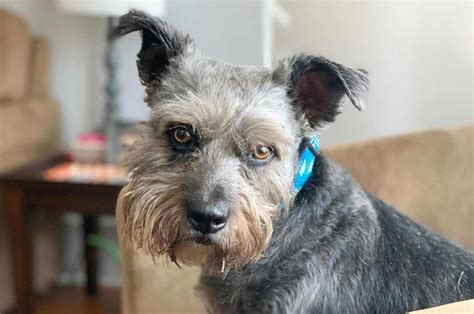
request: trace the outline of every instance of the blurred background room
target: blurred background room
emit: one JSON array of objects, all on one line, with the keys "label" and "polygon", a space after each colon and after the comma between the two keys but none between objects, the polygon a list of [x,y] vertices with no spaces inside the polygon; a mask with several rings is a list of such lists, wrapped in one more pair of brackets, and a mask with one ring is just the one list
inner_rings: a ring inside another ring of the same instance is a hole
[{"label": "blurred background room", "polygon": [[[137,1],[105,0],[0,0],[0,182],[3,188],[0,193],[0,313],[119,313],[120,306],[121,271],[114,217],[115,199],[127,176],[117,163],[121,153],[137,136],[136,125],[147,119],[148,107],[143,103],[144,89],[138,78],[136,56],[140,46],[140,34],[133,33],[117,41],[107,40],[107,34],[119,16],[131,8],[142,9],[161,18],[181,31],[192,35],[203,54],[232,63],[272,67],[281,59],[301,52],[324,56],[350,67],[366,69],[370,74],[370,91],[365,98],[366,109],[360,112],[348,104],[337,121],[320,135],[323,149],[438,130],[463,130],[468,139],[462,143],[463,159],[469,166],[461,170],[470,200],[465,218],[473,224],[472,200],[473,95],[473,21],[474,7],[472,1],[382,1],[172,0]],[[456,239],[469,246],[474,243],[472,228]],[[442,154],[443,147],[437,145],[432,151]]]}]

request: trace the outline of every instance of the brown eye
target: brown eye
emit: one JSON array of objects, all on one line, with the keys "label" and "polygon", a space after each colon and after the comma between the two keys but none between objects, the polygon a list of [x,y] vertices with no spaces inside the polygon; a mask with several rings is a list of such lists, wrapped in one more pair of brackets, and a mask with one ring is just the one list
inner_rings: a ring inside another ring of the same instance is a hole
[{"label": "brown eye", "polygon": [[181,127],[177,127],[173,132],[173,136],[175,141],[179,144],[185,144],[189,143],[192,139],[193,137],[191,133],[185,128]]},{"label": "brown eye", "polygon": [[181,124],[179,125],[175,124],[170,127],[165,131],[165,135],[168,139],[169,144],[171,149],[177,153],[184,154],[191,153],[195,148],[199,146],[198,139],[198,135],[195,130],[191,125],[185,125]]},{"label": "brown eye", "polygon": [[273,150],[271,147],[267,146],[257,146],[252,152],[252,156],[253,158],[261,161],[269,159],[273,154]]}]

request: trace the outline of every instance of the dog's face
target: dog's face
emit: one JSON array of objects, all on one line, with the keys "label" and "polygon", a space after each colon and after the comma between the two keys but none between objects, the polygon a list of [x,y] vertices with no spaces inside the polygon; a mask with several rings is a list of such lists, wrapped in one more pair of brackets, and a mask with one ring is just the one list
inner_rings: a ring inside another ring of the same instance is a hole
[{"label": "dog's face", "polygon": [[204,265],[209,271],[239,267],[259,257],[266,248],[272,233],[272,221],[281,217],[292,201],[291,188],[298,163],[299,148],[303,138],[314,133],[315,128],[333,120],[339,111],[345,95],[359,108],[359,94],[367,88],[367,79],[364,72],[349,69],[321,57],[301,56],[283,61],[277,69],[236,66],[204,57],[198,52],[190,38],[177,32],[162,22],[135,10],[121,18],[116,34],[121,35],[134,31],[141,31],[143,40],[137,63],[141,80],[146,87],[146,100],[151,108],[151,115],[139,141],[131,149],[127,158],[127,165],[131,173],[130,192],[124,196],[126,230],[136,245],[155,257],[165,254],[183,263]]}]

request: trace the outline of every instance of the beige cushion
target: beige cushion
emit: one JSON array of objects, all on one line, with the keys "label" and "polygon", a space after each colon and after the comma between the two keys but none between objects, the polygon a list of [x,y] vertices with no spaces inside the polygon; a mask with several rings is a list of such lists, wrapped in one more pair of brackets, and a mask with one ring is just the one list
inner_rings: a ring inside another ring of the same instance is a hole
[{"label": "beige cushion", "polygon": [[411,312],[409,313],[418,314],[470,314],[474,313],[474,299],[470,299],[472,300],[467,300],[462,302],[458,302],[445,305],[429,309],[427,309]]},{"label": "beige cushion", "polygon": [[474,233],[470,232],[474,217],[474,176],[473,172],[474,134],[474,127],[470,126],[451,130],[436,130],[423,132],[411,135],[403,135],[332,147],[324,151],[352,173],[353,177],[367,190],[393,206],[416,221],[471,249],[474,249]]},{"label": "beige cushion", "polygon": [[27,89],[27,78],[30,56],[30,36],[26,24],[20,18],[9,12],[0,9],[0,107],[2,104],[1,100],[8,99],[16,99],[24,96]]},{"label": "beige cushion", "polygon": [[0,108],[0,157],[0,172],[21,165],[57,152],[59,148],[60,132],[59,122],[60,120],[58,106],[55,102],[47,99],[37,99],[31,98],[17,101],[5,103]]},{"label": "beige cushion", "polygon": [[[187,267],[183,266],[183,269],[177,269],[176,265],[160,260],[155,264],[152,259],[136,251],[126,240],[122,231],[123,223],[122,215],[123,199],[119,196],[116,215],[117,230],[122,254],[122,313],[130,314],[141,313],[205,313],[203,302],[196,295],[194,288],[197,284],[200,271],[197,267]],[[126,193],[127,187],[122,190],[120,195]]]},{"label": "beige cushion", "polygon": [[34,38],[32,42],[32,50],[30,64],[30,71],[28,89],[28,97],[41,98],[47,97],[48,93],[48,45],[47,41],[41,38]]}]

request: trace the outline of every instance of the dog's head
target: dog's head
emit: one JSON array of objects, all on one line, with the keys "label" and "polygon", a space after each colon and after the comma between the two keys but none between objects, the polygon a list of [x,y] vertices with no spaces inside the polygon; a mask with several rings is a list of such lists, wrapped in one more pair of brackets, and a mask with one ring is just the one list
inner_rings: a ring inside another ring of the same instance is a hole
[{"label": "dog's head", "polygon": [[146,101],[151,108],[150,118],[139,140],[128,153],[127,166],[131,174],[130,191],[125,197],[125,222],[127,232],[136,245],[155,257],[166,254],[173,260],[189,264],[196,263],[212,270],[239,267],[259,257],[266,248],[272,233],[272,221],[288,208],[292,201],[291,188],[298,163],[298,150],[303,139],[314,133],[316,128],[334,120],[346,96],[357,108],[361,108],[360,95],[367,87],[368,81],[364,71],[350,69],[321,57],[300,55],[284,61],[274,70],[265,68],[237,66],[208,58],[200,54],[191,38],[183,35],[161,21],[136,11],[132,11],[122,17],[116,31],[117,36],[140,30],[142,37],[142,44],[137,63],[141,81],[146,87]]}]

